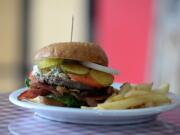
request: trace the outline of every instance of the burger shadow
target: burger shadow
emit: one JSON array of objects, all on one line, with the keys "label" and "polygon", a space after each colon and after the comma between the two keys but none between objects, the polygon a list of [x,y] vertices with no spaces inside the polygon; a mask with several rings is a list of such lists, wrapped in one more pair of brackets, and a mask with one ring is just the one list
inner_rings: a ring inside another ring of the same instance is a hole
[{"label": "burger shadow", "polygon": [[24,135],[24,134],[29,135],[42,135],[40,134],[47,135],[58,134],[67,133],[68,135],[81,134],[111,134],[115,135],[117,134],[119,135],[124,134],[129,135],[134,134],[132,135],[147,134],[156,134],[160,135],[169,134],[180,134],[180,126],[178,126],[165,120],[163,120],[159,118],[155,120],[149,122],[136,124],[128,125],[98,125],[78,124],[68,123],[53,121],[45,119],[35,115],[32,115],[28,117],[18,118],[11,121],[8,126],[8,130],[13,134]]}]

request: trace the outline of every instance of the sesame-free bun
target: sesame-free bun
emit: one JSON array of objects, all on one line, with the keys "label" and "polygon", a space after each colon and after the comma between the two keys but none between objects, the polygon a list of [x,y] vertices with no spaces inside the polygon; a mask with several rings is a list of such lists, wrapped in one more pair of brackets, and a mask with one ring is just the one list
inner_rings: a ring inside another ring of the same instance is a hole
[{"label": "sesame-free bun", "polygon": [[63,42],[61,43],[57,43],[51,44],[45,47],[44,47],[37,51],[34,57],[35,61],[37,61],[41,60],[45,58],[57,58],[74,60],[91,62],[94,63],[99,64],[105,66],[109,65],[108,64],[108,60],[106,55],[102,48],[100,46],[93,43],[85,42]]}]

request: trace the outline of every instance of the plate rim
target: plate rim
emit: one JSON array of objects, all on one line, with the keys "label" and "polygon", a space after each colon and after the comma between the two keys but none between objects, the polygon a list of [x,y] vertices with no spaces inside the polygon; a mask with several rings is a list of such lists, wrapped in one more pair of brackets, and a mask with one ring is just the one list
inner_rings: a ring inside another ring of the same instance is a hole
[{"label": "plate rim", "polygon": [[[25,87],[17,90],[16,90],[9,95],[9,101],[14,104],[18,106],[30,109],[37,110],[57,111],[60,112],[69,112],[85,114],[87,113],[104,115],[108,115],[125,116],[133,116],[146,115],[157,114],[175,109],[179,107],[180,107],[180,97],[175,95],[176,94],[170,93],[168,94],[172,97],[171,98],[175,100],[175,103],[173,103],[165,105],[154,107],[145,108],[135,109],[114,110],[99,110],[89,109],[71,108],[54,106],[39,104],[31,102],[23,101],[19,101],[17,98],[18,95],[24,91],[28,89],[28,88]],[[115,83],[113,84],[115,85],[119,85],[121,84]]]}]

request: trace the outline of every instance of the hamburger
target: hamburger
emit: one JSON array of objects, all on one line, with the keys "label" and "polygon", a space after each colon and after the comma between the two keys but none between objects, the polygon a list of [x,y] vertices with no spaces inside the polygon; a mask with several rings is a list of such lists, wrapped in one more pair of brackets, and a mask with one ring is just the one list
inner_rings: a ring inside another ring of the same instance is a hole
[{"label": "hamburger", "polygon": [[108,68],[108,59],[105,53],[101,47],[93,43],[69,42],[62,43],[57,43],[51,44],[37,51],[34,56],[35,64],[32,71],[29,75],[25,82],[28,88],[29,89],[25,91],[18,96],[18,100],[28,100],[39,103],[44,104],[57,106],[72,107],[88,106],[93,107],[100,103],[104,102],[114,91],[113,87],[111,85],[114,79],[113,74],[118,74],[118,71]]}]

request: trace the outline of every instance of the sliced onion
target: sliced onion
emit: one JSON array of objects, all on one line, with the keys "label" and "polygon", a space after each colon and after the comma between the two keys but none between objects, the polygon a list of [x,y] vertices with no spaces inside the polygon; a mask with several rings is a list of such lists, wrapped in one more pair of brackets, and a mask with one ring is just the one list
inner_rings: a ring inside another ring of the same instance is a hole
[{"label": "sliced onion", "polygon": [[111,74],[119,74],[119,71],[114,69],[110,68],[97,64],[89,62],[81,62],[81,64],[87,67],[100,71],[105,72]]}]

